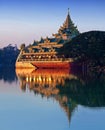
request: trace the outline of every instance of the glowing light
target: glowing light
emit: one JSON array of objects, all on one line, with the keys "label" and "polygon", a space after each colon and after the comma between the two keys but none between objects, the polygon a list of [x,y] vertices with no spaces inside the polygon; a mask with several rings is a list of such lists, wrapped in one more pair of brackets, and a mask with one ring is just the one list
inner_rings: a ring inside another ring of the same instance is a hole
[{"label": "glowing light", "polygon": [[50,83],[52,81],[50,76],[48,80],[49,80]]},{"label": "glowing light", "polygon": [[26,77],[26,82],[28,82],[28,77]]},{"label": "glowing light", "polygon": [[35,83],[36,78],[34,77],[33,79]]},{"label": "glowing light", "polygon": [[31,76],[29,79],[30,83],[32,80]]},{"label": "glowing light", "polygon": [[42,80],[40,75],[39,78],[40,83]]}]

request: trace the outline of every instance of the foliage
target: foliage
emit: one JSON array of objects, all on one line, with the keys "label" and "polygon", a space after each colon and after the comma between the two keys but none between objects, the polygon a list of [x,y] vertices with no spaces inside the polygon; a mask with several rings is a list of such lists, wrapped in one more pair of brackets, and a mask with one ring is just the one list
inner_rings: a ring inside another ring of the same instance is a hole
[{"label": "foliage", "polygon": [[59,53],[61,54],[62,52],[65,56],[66,57],[70,57],[78,60],[80,61],[95,60],[93,61],[97,60],[97,63],[100,64],[105,65],[105,32],[99,31],[89,31],[91,32],[86,32],[79,35],[71,40],[71,41],[67,43],[61,48]]},{"label": "foliage", "polygon": [[9,45],[0,50],[0,66],[7,66],[7,67],[11,66],[15,66],[15,64],[17,57],[19,53],[19,51],[16,46],[14,47],[11,45]]}]

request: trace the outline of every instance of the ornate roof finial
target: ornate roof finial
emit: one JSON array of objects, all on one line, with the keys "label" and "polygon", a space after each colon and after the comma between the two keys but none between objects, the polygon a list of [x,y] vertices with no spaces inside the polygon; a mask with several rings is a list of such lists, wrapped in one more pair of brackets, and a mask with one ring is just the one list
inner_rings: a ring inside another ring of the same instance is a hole
[{"label": "ornate roof finial", "polygon": [[68,9],[68,16],[69,14],[69,7]]}]

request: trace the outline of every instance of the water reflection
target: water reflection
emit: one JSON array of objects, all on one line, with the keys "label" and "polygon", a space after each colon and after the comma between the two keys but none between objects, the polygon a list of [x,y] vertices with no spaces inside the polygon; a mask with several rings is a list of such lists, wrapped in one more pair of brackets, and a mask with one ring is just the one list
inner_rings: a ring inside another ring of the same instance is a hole
[{"label": "water reflection", "polygon": [[76,79],[76,76],[75,76],[71,74],[69,74],[68,70],[62,70],[64,71],[58,70],[32,70],[28,69],[30,70],[22,70],[24,69],[20,70],[18,70],[20,69],[16,70],[17,75],[20,81],[20,86],[23,91],[27,90],[26,89],[27,84],[29,88],[31,91],[31,89],[36,91],[37,92],[38,92],[44,96],[50,96],[54,94],[58,94],[59,93],[59,89],[58,87],[60,86],[64,87],[62,86],[65,86],[65,80],[68,79],[68,80],[72,79]]},{"label": "water reflection", "polygon": [[72,73],[67,70],[26,70],[22,69],[22,70],[17,69],[16,72],[18,78],[20,82],[20,88],[24,91],[26,91],[28,89],[34,92],[35,95],[39,94],[43,97],[52,98],[58,102],[61,107],[66,113],[69,120],[69,122],[75,109],[78,105],[82,105],[88,107],[96,108],[97,107],[105,107],[105,74],[100,74],[90,73],[85,73],[85,75],[79,72],[78,74],[77,72],[73,74],[73,71]]},{"label": "water reflection", "polygon": [[70,120],[72,112],[75,108],[77,105],[76,103],[72,101],[72,99],[68,97],[67,92],[65,90],[67,89],[65,85],[66,83],[66,81],[70,81],[75,79],[76,81],[77,77],[69,73],[70,72],[66,69],[62,70],[55,69],[55,70],[48,69],[50,70],[29,70],[31,69],[27,70],[22,69],[22,70],[17,69],[16,71],[18,79],[19,79],[20,83],[20,87],[24,92],[25,90],[26,92],[27,86],[29,90],[33,90],[35,94],[41,94],[42,97],[44,97],[44,96],[48,98],[52,97],[53,98],[57,101],[58,101],[61,108],[63,108],[67,115],[69,120]]},{"label": "water reflection", "polygon": [[11,83],[15,81],[17,81],[16,73],[15,72],[15,68],[5,67],[6,68],[0,67],[0,80],[3,80],[5,82]]}]

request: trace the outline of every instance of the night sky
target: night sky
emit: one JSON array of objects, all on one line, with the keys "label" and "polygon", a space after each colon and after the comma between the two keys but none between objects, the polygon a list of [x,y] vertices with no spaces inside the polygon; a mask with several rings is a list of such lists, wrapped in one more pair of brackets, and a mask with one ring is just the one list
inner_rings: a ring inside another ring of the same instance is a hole
[{"label": "night sky", "polygon": [[19,47],[21,43],[26,43],[27,45],[33,42],[33,40],[40,40],[41,37],[47,37],[45,36],[51,37],[52,33],[56,33],[60,26],[62,25],[66,18],[68,12],[68,8],[70,8],[70,15],[75,25],[77,25],[79,31],[82,32],[93,30],[101,30],[105,31],[105,13],[104,15],[105,9],[105,1],[101,0],[50,0],[0,0],[0,47],[6,46],[9,44],[17,44]]}]

